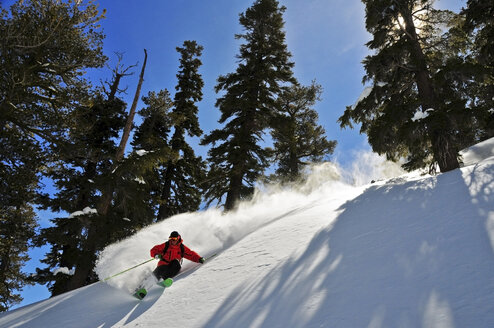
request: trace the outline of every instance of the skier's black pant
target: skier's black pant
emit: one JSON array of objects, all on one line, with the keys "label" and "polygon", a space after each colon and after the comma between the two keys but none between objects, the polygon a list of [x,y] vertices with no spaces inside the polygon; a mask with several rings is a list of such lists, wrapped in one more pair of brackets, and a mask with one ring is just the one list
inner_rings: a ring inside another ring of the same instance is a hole
[{"label": "skier's black pant", "polygon": [[159,280],[160,278],[165,279],[173,277],[177,275],[181,268],[181,263],[177,260],[173,260],[167,265],[161,265],[156,268],[153,272],[154,276]]}]

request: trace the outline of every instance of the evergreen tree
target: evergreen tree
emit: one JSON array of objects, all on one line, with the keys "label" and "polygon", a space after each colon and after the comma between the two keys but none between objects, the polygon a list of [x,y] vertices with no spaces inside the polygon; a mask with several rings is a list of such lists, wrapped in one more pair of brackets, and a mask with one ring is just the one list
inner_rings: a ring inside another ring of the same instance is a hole
[{"label": "evergreen tree", "polygon": [[66,122],[64,115],[71,109],[77,106],[87,93],[87,82],[82,77],[85,69],[91,67],[102,67],[107,58],[102,54],[102,32],[97,30],[97,22],[101,19],[96,6],[90,2],[85,6],[78,1],[60,1],[42,0],[36,1],[26,0],[14,3],[10,8],[10,14],[5,10],[1,10],[0,31],[0,120],[2,127],[6,122],[15,126],[26,135],[36,135],[45,140],[56,142],[61,124]]},{"label": "evergreen tree", "polygon": [[38,180],[36,174],[39,170],[39,162],[32,160],[30,152],[36,152],[38,147],[32,139],[25,138],[12,124],[0,127],[0,177],[0,311],[5,311],[23,299],[17,292],[30,282],[27,275],[21,270],[25,262],[29,260],[28,249],[31,240],[34,236],[37,225],[35,214],[29,200],[34,199]]},{"label": "evergreen tree", "polygon": [[28,255],[29,242],[34,236],[37,224],[35,219],[36,217],[32,208],[28,203],[21,206],[15,207],[0,208],[0,308],[0,312],[6,311],[12,306],[22,301],[22,297],[16,292],[22,289],[26,284],[31,284],[28,275],[21,271],[23,266],[30,258]]},{"label": "evergreen tree", "polygon": [[139,115],[143,118],[143,122],[141,124],[136,130],[132,144],[134,149],[141,149],[147,152],[154,152],[163,149],[169,148],[168,141],[172,125],[170,112],[173,105],[169,91],[165,89],[158,92],[150,91],[147,96],[142,97],[142,101],[147,106],[139,111]]},{"label": "evergreen tree", "polygon": [[[50,244],[52,249],[41,262],[49,265],[44,270],[38,270],[37,281],[43,283],[50,282],[49,288],[53,296],[74,288],[73,275],[68,275],[63,272],[55,272],[59,268],[66,268],[73,274],[78,265],[86,265],[93,269],[95,260],[89,258],[87,247],[89,232],[95,225],[99,223],[100,234],[106,236],[106,231],[102,225],[106,220],[99,217],[96,212],[96,206],[99,199],[100,191],[109,183],[106,177],[112,165],[112,159],[117,147],[114,140],[125,124],[125,103],[117,98],[109,100],[100,95],[96,95],[92,103],[87,106],[81,106],[70,114],[71,121],[69,133],[70,147],[53,146],[57,159],[48,171],[49,177],[53,180],[58,192],[53,198],[44,197],[44,206],[54,212],[77,213],[67,217],[63,216],[51,220],[53,225],[42,230],[37,240],[38,246]],[[86,284],[95,281],[96,277],[94,274],[86,279]],[[96,256],[93,251],[92,257]]]},{"label": "evergreen tree", "polygon": [[[72,214],[67,217],[60,217],[52,220],[54,226],[43,229],[38,241],[38,245],[51,244],[51,250],[43,261],[49,267],[38,271],[37,280],[41,282],[50,282],[50,290],[54,296],[98,280],[94,270],[97,253],[109,244],[126,237],[152,222],[155,215],[152,202],[143,175],[155,165],[162,155],[161,151],[152,151],[147,154],[136,152],[116,162],[115,153],[122,148],[115,143],[128,120],[125,110],[126,104],[116,96],[121,78],[127,74],[127,69],[116,66],[109,92],[98,90],[88,106],[80,106],[70,114],[71,122],[68,137],[71,147],[57,147],[53,153],[58,155],[56,163],[49,172],[59,191],[53,199],[46,197],[45,205],[55,212],[65,211]],[[111,201],[106,213],[101,213],[98,208],[102,200],[102,195],[110,189]],[[67,269],[54,271],[57,267]]]},{"label": "evergreen tree", "polygon": [[237,56],[239,64],[235,72],[219,77],[216,92],[224,91],[223,95],[217,99],[216,106],[221,112],[219,123],[225,124],[223,129],[214,130],[201,141],[202,145],[213,144],[208,154],[210,169],[205,186],[208,203],[217,200],[221,202],[226,193],[225,210],[233,209],[237,201],[252,194],[254,182],[268,165],[267,157],[269,153],[260,144],[265,131],[268,127],[276,108],[276,100],[284,83],[294,83],[292,69],[293,63],[289,61],[291,55],[288,51],[285,42],[284,24],[282,15],[286,8],[282,6],[275,0],[258,0],[239,17],[240,24],[245,28],[245,33],[236,35],[236,39],[242,39],[246,42],[240,46],[240,52]]},{"label": "evergreen tree", "polygon": [[140,168],[141,176],[147,189],[145,193],[150,197],[150,202],[153,213],[157,213],[161,203],[163,183],[165,172],[163,168],[169,161],[176,161],[178,156],[172,152],[169,143],[169,136],[172,124],[170,111],[173,106],[169,91],[165,89],[158,92],[149,92],[148,95],[142,98],[143,102],[147,106],[139,111],[139,115],[143,118],[143,122],[136,130],[132,144],[133,148],[138,151],[154,156],[158,155],[157,160],[152,162],[147,161],[148,164],[152,163],[152,166],[148,166]]},{"label": "evergreen tree", "polygon": [[466,26],[467,30],[471,32],[474,29],[478,29],[475,35],[476,50],[476,54],[479,61],[490,66],[494,66],[494,43],[492,42],[494,39],[494,5],[492,2],[480,0],[467,0],[467,6],[462,13],[466,16],[467,22]]},{"label": "evergreen tree", "polygon": [[[133,102],[126,117],[118,146],[111,156],[111,168],[102,172],[101,179],[104,183],[99,184],[98,190],[101,195],[97,201],[96,208],[90,210],[98,215],[93,215],[95,219],[85,221],[84,238],[80,248],[80,256],[78,256],[73,276],[71,276],[68,285],[68,290],[78,288],[94,281],[95,276],[93,271],[98,252],[108,245],[135,232],[135,227],[141,227],[142,219],[150,218],[148,205],[142,197],[143,194],[139,184],[135,179],[134,174],[129,169],[137,159],[134,155],[127,160],[124,156],[127,141],[131,131],[142,84],[147,60],[147,53],[144,48],[145,54]],[[114,98],[113,90],[118,90],[119,75],[115,74],[110,94],[107,102],[110,106],[119,99]],[[127,218],[129,214],[133,216],[132,219]]]},{"label": "evergreen tree", "polygon": [[344,114],[339,120],[342,127],[351,125],[351,121],[361,124],[361,132],[368,134],[369,141],[374,151],[380,154],[386,154],[389,159],[407,158],[406,169],[414,169],[437,163],[442,173],[459,167],[458,151],[464,140],[462,125],[467,126],[473,122],[472,116],[465,108],[466,99],[457,87],[463,85],[462,76],[455,69],[460,59],[456,48],[447,48],[452,45],[447,34],[441,30],[444,26],[448,26],[458,18],[453,12],[435,10],[430,0],[363,0],[366,7],[366,29],[373,34],[373,39],[366,45],[376,53],[365,58],[364,65],[367,73],[364,78],[364,82],[373,81],[373,87],[369,95],[353,106],[347,108]]},{"label": "evergreen tree", "polygon": [[470,90],[472,99],[471,106],[482,114],[482,118],[480,119],[482,132],[480,139],[482,140],[494,136],[494,5],[492,2],[479,0],[468,0],[466,9],[462,11],[466,18],[465,30],[473,37],[473,43],[472,56],[479,68],[475,70],[475,83]]},{"label": "evergreen tree", "polygon": [[[3,278],[8,280],[2,280],[11,296],[2,295],[5,307],[14,299],[19,300],[12,290],[13,286],[21,287],[25,282],[25,276],[18,271],[27,259],[26,254],[29,239],[33,236],[35,215],[30,205],[37,202],[35,192],[41,171],[50,159],[48,145],[63,147],[68,114],[87,99],[88,82],[83,78],[84,69],[91,67],[101,67],[107,59],[102,53],[102,42],[103,36],[96,23],[102,18],[93,2],[83,4],[79,1],[55,1],[45,0],[35,1],[27,0],[14,2],[9,11],[2,9],[0,23],[0,133],[1,151],[0,173],[7,189],[1,191],[3,195],[11,194],[16,196],[15,203],[6,198],[1,199],[2,233],[8,233],[13,239],[5,243],[5,250],[10,251],[2,253]],[[14,280],[8,281],[17,269],[17,274]]]},{"label": "evergreen tree", "polygon": [[181,56],[179,70],[177,75],[178,81],[174,101],[174,107],[172,112],[174,133],[170,141],[171,150],[180,157],[175,161],[168,161],[164,169],[158,220],[162,220],[175,214],[198,210],[201,201],[201,197],[199,185],[204,178],[205,165],[201,157],[197,157],[185,138],[186,133],[191,137],[199,137],[203,134],[198,121],[198,109],[195,103],[202,100],[202,88],[204,83],[198,71],[202,64],[199,58],[204,48],[193,41],[185,41],[182,47],[176,47]]},{"label": "evergreen tree", "polygon": [[303,166],[310,163],[319,162],[327,155],[332,154],[336,145],[336,141],[328,141],[324,135],[325,133],[324,128],[317,124],[318,116],[317,112],[312,108],[319,99],[322,92],[322,87],[313,82],[310,86],[304,87],[305,86],[294,85],[285,89],[278,99],[279,109],[279,113],[274,117],[272,125],[273,129],[271,133],[274,143],[273,155],[278,164],[276,172],[283,180],[294,181],[299,177]]}]

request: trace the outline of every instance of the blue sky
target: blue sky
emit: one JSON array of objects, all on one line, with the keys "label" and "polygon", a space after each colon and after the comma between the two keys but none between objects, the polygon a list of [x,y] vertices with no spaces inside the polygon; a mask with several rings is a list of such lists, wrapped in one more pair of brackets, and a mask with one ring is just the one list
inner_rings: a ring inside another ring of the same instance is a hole
[{"label": "blue sky", "polygon": [[[218,127],[219,112],[214,106],[217,96],[214,90],[218,76],[235,71],[239,42],[233,35],[242,32],[237,16],[253,4],[253,0],[146,0],[142,1],[126,0],[98,0],[99,8],[107,10],[106,17],[101,23],[106,35],[103,51],[111,58],[110,67],[115,63],[115,52],[123,53],[125,65],[139,64],[134,75],[123,80],[121,86],[129,86],[125,98],[130,107],[133,98],[142,61],[144,47],[148,52],[148,61],[141,95],[166,88],[174,95],[179,56],[174,47],[182,46],[184,40],[195,40],[204,47],[200,72],[204,80],[204,99],[198,104],[200,125],[205,134]],[[368,53],[365,43],[371,39],[365,28],[365,13],[363,4],[356,0],[279,0],[287,9],[284,16],[287,45],[295,64],[294,75],[303,84],[308,85],[314,78],[323,88],[322,100],[315,107],[319,114],[319,123],[325,128],[328,139],[336,140],[338,144],[332,159],[344,166],[349,165],[358,152],[369,149],[365,135],[360,135],[358,130],[340,129],[337,121],[347,106],[355,102],[364,88],[361,82],[364,72],[361,62]],[[22,295],[24,299],[21,306],[49,297],[44,286],[26,287]],[[466,1],[443,0],[438,2],[438,7],[457,11]],[[34,271],[33,263],[45,253],[34,249],[31,255],[34,259],[26,270],[30,272]],[[109,68],[90,73],[93,78],[100,76],[110,78]],[[192,140],[199,155],[206,157],[208,148],[197,145],[198,140]],[[41,221],[46,223],[51,215],[46,212],[40,212]],[[2,1],[6,8],[15,1]],[[142,101],[137,107],[142,109]]]},{"label": "blue sky", "polygon": [[[205,82],[203,101],[198,104],[201,128],[206,133],[218,127],[219,111],[213,106],[218,96],[213,90],[218,76],[234,71],[237,65],[235,56],[238,52],[239,41],[234,38],[234,33],[243,33],[237,16],[253,4],[253,0],[167,0],[125,1],[99,0],[100,7],[107,9],[107,18],[101,23],[106,33],[105,52],[114,61],[114,52],[124,53],[124,61],[128,64],[142,63],[144,47],[148,52],[148,61],[141,95],[167,88],[173,95],[176,82],[179,56],[175,49],[186,40],[195,40],[204,47],[200,72]],[[332,158],[344,166],[352,162],[357,152],[370,149],[365,135],[360,135],[357,129],[340,129],[337,120],[343,113],[346,106],[354,104],[363,89],[362,80],[364,72],[361,62],[369,52],[365,45],[371,38],[365,29],[365,11],[363,3],[356,0],[279,0],[287,9],[284,15],[287,45],[295,64],[294,75],[303,84],[309,84],[314,78],[323,88],[322,100],[315,107],[319,114],[319,123],[324,126],[329,140],[337,140],[338,144]],[[123,84],[129,86],[127,100],[130,105],[135,89],[139,71],[136,67],[134,76],[124,79]],[[465,1],[443,0],[438,2],[439,7],[458,10]],[[208,148],[196,144],[196,152],[206,158]]]},{"label": "blue sky", "polygon": [[[105,52],[109,55],[116,51],[125,53],[124,61],[129,64],[142,62],[144,47],[148,52],[148,60],[142,94],[166,88],[173,94],[178,66],[178,54],[174,47],[181,46],[184,40],[195,40],[204,47],[201,71],[205,83],[203,101],[198,104],[201,127],[206,133],[218,127],[219,111],[213,106],[218,95],[214,91],[217,77],[235,70],[239,41],[234,39],[234,34],[242,32],[237,16],[252,4],[252,0],[219,0],[211,1],[197,0],[179,1],[146,1],[140,2],[126,1],[123,7],[121,1],[104,0],[99,2],[108,11],[107,18],[102,25],[106,32]],[[320,118],[320,122],[325,128],[329,139],[339,141],[335,156],[344,162],[349,160],[348,151],[362,149],[366,146],[365,136],[359,136],[358,131],[340,130],[336,121],[347,105],[353,104],[362,90],[361,81],[364,72],[360,63],[367,52],[364,43],[370,39],[364,28],[364,6],[358,1],[338,0],[334,1],[320,0],[306,1],[290,0],[280,2],[287,7],[285,14],[287,45],[293,56],[295,77],[303,84],[308,84],[314,79],[324,87],[323,100],[316,105]],[[129,86],[129,103],[137,81],[137,74],[123,81]],[[205,157],[208,148],[197,146],[196,151]]]}]

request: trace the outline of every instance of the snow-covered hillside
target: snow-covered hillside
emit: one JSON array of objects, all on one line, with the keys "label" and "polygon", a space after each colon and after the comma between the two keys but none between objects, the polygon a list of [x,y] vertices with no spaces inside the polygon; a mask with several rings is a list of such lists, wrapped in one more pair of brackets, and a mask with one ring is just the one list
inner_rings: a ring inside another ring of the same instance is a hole
[{"label": "snow-covered hillside", "polygon": [[351,186],[338,181],[334,167],[328,166],[317,169],[309,182],[298,191],[278,190],[261,194],[234,213],[224,214],[216,210],[181,215],[144,229],[131,238],[110,246],[101,254],[97,270],[102,279],[146,260],[153,245],[165,241],[171,230],[179,230],[188,246],[204,256],[215,253],[219,254],[203,266],[188,262],[184,267],[187,272],[177,277],[173,286],[165,290],[155,286],[144,300],[138,302],[129,292],[157,265],[154,261],[111,279],[5,313],[0,315],[0,327],[325,327],[494,327],[494,140],[489,140],[464,153],[465,165],[462,169],[435,176],[405,175],[358,187]]}]

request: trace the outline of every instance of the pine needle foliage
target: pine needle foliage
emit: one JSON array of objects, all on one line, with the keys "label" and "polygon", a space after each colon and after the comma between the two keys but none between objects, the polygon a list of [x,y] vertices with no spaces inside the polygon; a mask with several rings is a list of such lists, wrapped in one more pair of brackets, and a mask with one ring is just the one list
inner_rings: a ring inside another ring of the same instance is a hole
[{"label": "pine needle foliage", "polygon": [[29,282],[20,269],[28,257],[26,252],[33,236],[37,218],[31,206],[45,198],[35,195],[42,175],[53,159],[50,147],[65,147],[70,112],[88,100],[89,83],[84,77],[85,70],[89,68],[102,67],[106,60],[102,52],[103,35],[97,24],[103,16],[92,1],[85,2],[77,1],[24,0],[15,2],[9,9],[2,8],[0,14],[0,139],[2,145],[0,153],[0,179],[2,185],[0,210],[1,214],[0,232],[2,236],[1,254],[2,278],[1,294],[3,310],[21,299],[14,291]]},{"label": "pine needle foliage", "polygon": [[406,159],[405,169],[410,170],[427,167],[433,167],[437,163],[442,173],[459,167],[459,159],[458,150],[466,144],[473,142],[475,135],[468,131],[476,130],[477,114],[468,107],[469,96],[465,91],[467,82],[472,76],[471,67],[465,58],[466,42],[465,36],[455,32],[454,27],[461,23],[461,17],[449,11],[435,9],[431,0],[363,0],[366,7],[366,28],[374,37],[366,45],[375,52],[363,61],[366,72],[363,82],[371,82],[371,91],[356,104],[348,107],[339,120],[342,127],[352,127],[351,121],[361,125],[360,131],[368,135],[369,142],[375,152],[386,155],[390,160]]},{"label": "pine needle foliage", "polygon": [[208,153],[209,171],[205,186],[205,195],[208,205],[215,201],[221,204],[225,195],[224,206],[225,210],[231,210],[239,200],[247,198],[252,194],[255,181],[269,164],[268,159],[269,153],[261,144],[263,137],[276,110],[276,100],[285,84],[295,83],[292,71],[293,64],[290,60],[291,55],[285,43],[283,15],[286,8],[282,6],[275,0],[258,0],[244,13],[240,14],[240,23],[244,29],[244,33],[234,36],[244,41],[237,56],[238,66],[235,72],[220,76],[215,91],[221,94],[215,105],[221,112],[219,123],[224,124],[224,128],[214,130],[202,139],[201,144],[213,146]]},{"label": "pine needle foliage", "polygon": [[325,136],[325,131],[323,127],[318,124],[318,114],[313,108],[322,93],[322,87],[314,82],[309,86],[293,85],[284,89],[277,101],[278,105],[278,112],[274,117],[271,124],[272,129],[271,134],[274,142],[274,146],[272,150],[272,156],[277,164],[276,175],[283,181],[288,181],[292,182],[299,179],[304,167],[312,163],[317,163],[322,161],[332,154],[336,146],[336,141],[328,141]]}]

